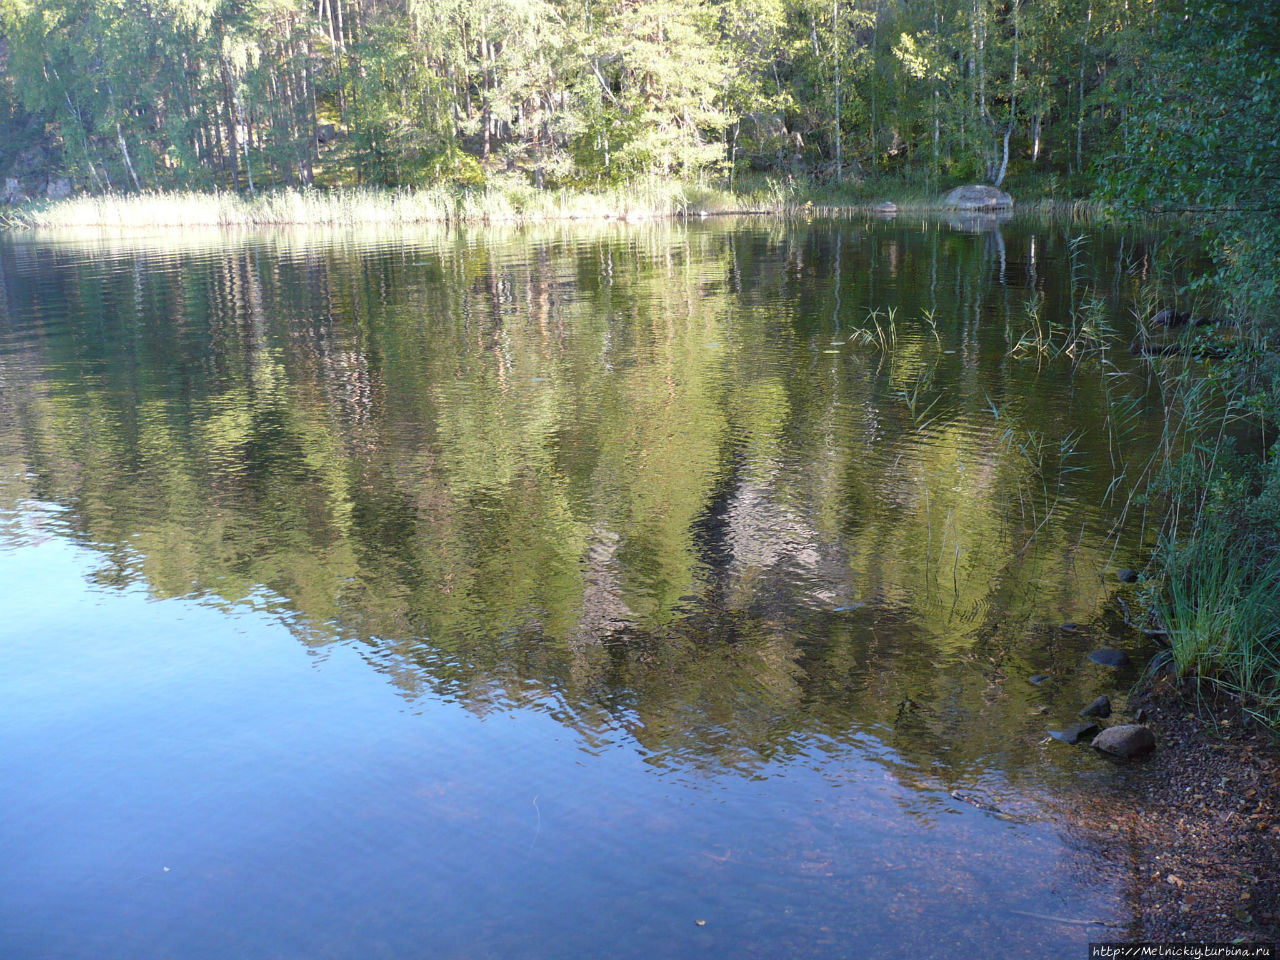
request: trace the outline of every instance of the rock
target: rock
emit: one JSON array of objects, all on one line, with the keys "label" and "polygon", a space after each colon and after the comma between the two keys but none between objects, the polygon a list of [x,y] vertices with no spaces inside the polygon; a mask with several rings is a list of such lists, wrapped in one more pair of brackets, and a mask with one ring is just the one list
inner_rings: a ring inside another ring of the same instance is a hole
[{"label": "rock", "polygon": [[1109,698],[1104,695],[1097,698],[1091,703],[1080,711],[1078,715],[1082,717],[1091,717],[1104,718],[1109,717],[1112,711],[1111,704]]},{"label": "rock", "polygon": [[1089,659],[1098,664],[1109,667],[1118,668],[1129,664],[1129,656],[1123,651],[1104,647],[1089,654]]},{"label": "rock", "polygon": [[969,211],[992,211],[1007,210],[1013,208],[1013,200],[1011,196],[994,187],[985,185],[965,185],[951,190],[944,199],[943,205],[948,208]]},{"label": "rock", "polygon": [[1028,677],[1028,682],[1037,686],[1042,684],[1051,679],[1051,675],[1037,673]]},{"label": "rock", "polygon": [[1152,326],[1158,327],[1173,328],[1186,325],[1191,319],[1190,313],[1177,311],[1166,308],[1157,312],[1152,319]]},{"label": "rock", "polygon": [[71,181],[66,177],[50,179],[47,184],[45,190],[46,197],[51,200],[58,200],[65,199],[71,195],[72,191]]},{"label": "rock", "polygon": [[1117,577],[1121,582],[1130,584],[1138,582],[1139,576],[1137,572],[1131,569],[1124,568],[1117,571]]},{"label": "rock", "polygon": [[1049,731],[1050,736],[1064,743],[1075,744],[1088,737],[1098,734],[1100,728],[1094,723],[1076,723],[1060,731]]},{"label": "rock", "polygon": [[1125,724],[1111,727],[1103,731],[1094,738],[1091,744],[1095,749],[1111,755],[1126,759],[1142,756],[1154,750],[1156,743],[1154,735],[1149,728],[1140,724]]},{"label": "rock", "polygon": [[874,210],[876,213],[885,215],[896,214],[898,211],[897,205],[889,201],[885,201],[875,205]]},{"label": "rock", "polygon": [[1077,624],[1073,622],[1065,622],[1061,624],[1059,629],[1065,632],[1075,632],[1079,629]]},{"label": "rock", "polygon": [[1170,648],[1159,650],[1151,659],[1146,666],[1146,675],[1151,683],[1175,683],[1179,678],[1179,668]]},{"label": "rock", "polygon": [[334,141],[337,137],[337,130],[334,124],[319,124],[316,129],[316,139],[318,144],[324,144]]},{"label": "rock", "polygon": [[37,144],[27,148],[18,153],[11,166],[10,175],[20,180],[29,179],[45,171],[49,164],[49,156],[43,147]]},{"label": "rock", "polygon": [[15,204],[23,202],[27,200],[22,188],[21,182],[16,178],[11,177],[5,179],[5,186],[2,201],[9,204]]}]

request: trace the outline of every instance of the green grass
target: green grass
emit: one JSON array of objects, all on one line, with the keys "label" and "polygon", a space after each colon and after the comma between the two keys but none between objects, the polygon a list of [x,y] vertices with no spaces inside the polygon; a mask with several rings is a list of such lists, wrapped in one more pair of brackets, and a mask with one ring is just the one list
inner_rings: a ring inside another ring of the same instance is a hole
[{"label": "green grass", "polygon": [[1280,720],[1280,555],[1267,555],[1260,547],[1244,545],[1218,527],[1211,527],[1179,545],[1166,540],[1157,556],[1166,574],[1166,590],[1156,605],[1167,630],[1172,655],[1180,676],[1194,675],[1223,686],[1242,697],[1245,708],[1264,721],[1274,725]]}]

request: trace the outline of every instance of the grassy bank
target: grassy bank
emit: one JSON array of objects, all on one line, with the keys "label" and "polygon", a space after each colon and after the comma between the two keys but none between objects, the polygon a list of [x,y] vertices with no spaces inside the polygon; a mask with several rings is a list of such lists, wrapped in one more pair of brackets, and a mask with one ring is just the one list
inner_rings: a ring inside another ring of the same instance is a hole
[{"label": "grassy bank", "polygon": [[[1276,308],[1265,299],[1248,297],[1237,283],[1212,285],[1210,275],[1193,273],[1178,284],[1165,281],[1151,288],[1176,291],[1189,299],[1174,306],[1223,321],[1208,327],[1188,326],[1171,332],[1148,324],[1156,308],[1170,302],[1150,300],[1139,319],[1139,339],[1149,347],[1149,375],[1159,391],[1165,418],[1157,456],[1146,466],[1141,484],[1132,486],[1134,500],[1160,518],[1161,534],[1149,568],[1150,579],[1143,593],[1152,618],[1147,631],[1169,648],[1153,665],[1169,663],[1190,692],[1227,692],[1238,699],[1244,712],[1280,732],[1280,459],[1274,444],[1280,428],[1280,355],[1273,340]],[[1127,409],[1122,398],[1111,413],[1122,429]]]},{"label": "grassy bank", "polygon": [[[814,217],[864,213],[889,200],[903,213],[938,211],[943,194],[916,180],[889,180],[827,185],[757,177],[733,187],[654,180],[589,190],[573,189],[536,190],[519,177],[496,178],[484,187],[468,188],[445,185],[419,189],[342,188],[330,190],[284,189],[253,195],[231,193],[153,192],[77,196],[63,200],[34,202],[0,213],[0,221],[12,228],[64,229],[243,228],[286,226],[337,226],[482,223],[511,224],[600,220],[632,221],[754,213]],[[1096,218],[1105,212],[1099,204],[1087,200],[1065,201],[1050,196],[1017,197],[1017,212],[1080,219]]]},{"label": "grassy bank", "polygon": [[784,213],[798,201],[786,185],[765,183],[752,190],[731,191],[714,187],[667,182],[640,183],[597,190],[537,190],[514,180],[472,190],[445,186],[408,190],[347,188],[328,191],[287,189],[252,196],[232,193],[160,192],[79,196],[60,201],[28,204],[4,214],[5,222],[11,227],[52,229],[71,228],[143,229],[157,227],[263,227],[293,225],[351,226],[373,224],[529,223],[582,220],[639,220],[752,212]]}]

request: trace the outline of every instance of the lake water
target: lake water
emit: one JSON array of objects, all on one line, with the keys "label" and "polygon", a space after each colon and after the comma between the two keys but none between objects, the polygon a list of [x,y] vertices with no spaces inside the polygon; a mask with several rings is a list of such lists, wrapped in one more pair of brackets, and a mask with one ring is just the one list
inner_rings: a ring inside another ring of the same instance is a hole
[{"label": "lake water", "polygon": [[1123,626],[1116,569],[1140,565],[1150,523],[1116,476],[1144,459],[1162,417],[1141,365],[1100,343],[1107,326],[1125,332],[1144,281],[1145,248],[1133,238],[1065,224],[1014,222],[992,231],[932,221],[745,221],[513,232],[394,232],[89,239],[10,237],[0,245],[0,954],[7,958],[238,958],[1071,957],[1130,924],[1123,862],[1076,814],[1124,774],[1088,750],[1045,739],[1099,693],[1122,695],[1134,678],[1088,662],[1097,646],[1143,647]]}]

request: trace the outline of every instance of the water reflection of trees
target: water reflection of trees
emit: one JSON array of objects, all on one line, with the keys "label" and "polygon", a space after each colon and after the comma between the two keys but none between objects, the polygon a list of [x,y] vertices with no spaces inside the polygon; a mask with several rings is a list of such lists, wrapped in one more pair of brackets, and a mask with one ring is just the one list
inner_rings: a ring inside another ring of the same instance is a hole
[{"label": "water reflection of trees", "polygon": [[[1035,727],[1025,672],[1071,661],[1081,644],[1042,623],[1094,617],[1103,598],[1107,516],[1096,507],[1111,474],[1103,444],[1071,451],[1073,472],[1016,454],[1007,430],[1061,437],[1101,422],[1102,398],[1087,370],[1043,369],[1008,357],[1033,291],[1047,305],[1071,303],[1071,279],[1111,277],[1105,242],[1069,254],[1065,231],[1008,229],[1002,243],[940,227],[849,223],[801,228],[752,224],[731,229],[648,228],[511,237],[490,244],[459,233],[393,243],[249,241],[226,250],[15,248],[6,276],[2,450],[27,476],[9,494],[65,504],[73,533],[102,551],[114,581],[144,580],[157,595],[201,594],[219,603],[271,597],[306,644],[360,640],[371,660],[408,691],[446,691],[484,710],[511,702],[543,704],[585,733],[610,737],[621,727],[656,759],[714,757],[748,767],[811,736],[839,737],[872,723],[905,754],[980,758]],[[839,344],[875,307],[895,307],[897,346],[887,352]],[[919,318],[927,309],[938,319],[937,337]]]}]

